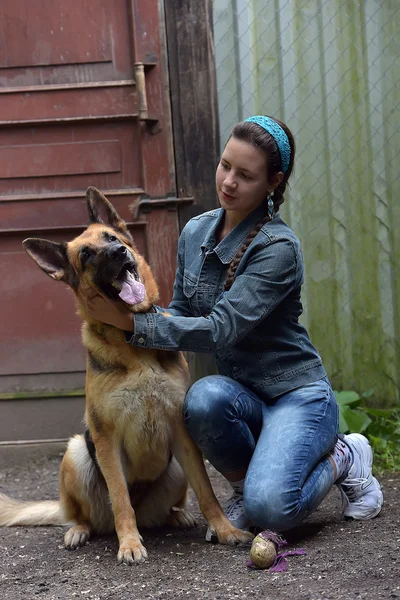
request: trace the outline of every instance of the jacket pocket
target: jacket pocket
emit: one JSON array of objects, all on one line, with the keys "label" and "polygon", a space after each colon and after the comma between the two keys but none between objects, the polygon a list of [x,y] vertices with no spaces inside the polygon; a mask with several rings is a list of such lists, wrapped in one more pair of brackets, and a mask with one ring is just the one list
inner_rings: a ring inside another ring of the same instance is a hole
[{"label": "jacket pocket", "polygon": [[191,299],[196,291],[197,283],[189,276],[185,273],[184,275],[183,282],[183,290],[184,296]]},{"label": "jacket pocket", "polygon": [[257,357],[259,366],[264,382],[269,381],[282,374],[282,370],[280,364],[279,357],[278,353],[272,350],[267,350],[267,352],[261,353],[257,353]]},{"label": "jacket pocket", "polygon": [[275,345],[269,340],[264,339],[255,332],[255,338],[257,341],[257,347],[254,354],[257,358],[257,362],[262,378],[263,383],[270,381],[282,374],[282,370],[281,366],[279,353],[275,351]]}]

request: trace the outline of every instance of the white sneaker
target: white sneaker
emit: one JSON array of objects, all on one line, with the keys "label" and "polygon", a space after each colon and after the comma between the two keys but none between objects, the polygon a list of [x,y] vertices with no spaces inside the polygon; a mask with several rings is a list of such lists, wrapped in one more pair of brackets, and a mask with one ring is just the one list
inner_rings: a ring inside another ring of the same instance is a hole
[{"label": "white sneaker", "polygon": [[[245,512],[243,496],[242,494],[234,494],[228,501],[224,509],[225,514],[234,527],[248,532],[251,524]],[[218,539],[215,532],[208,525],[205,540],[212,543],[217,543]]]},{"label": "white sneaker", "polygon": [[379,483],[372,473],[373,454],[367,438],[360,434],[350,434],[343,436],[343,440],[349,447],[353,455],[353,462],[345,479],[337,485],[341,492],[343,513],[345,518],[359,520],[366,520],[374,518],[380,513],[383,503],[383,494]]}]

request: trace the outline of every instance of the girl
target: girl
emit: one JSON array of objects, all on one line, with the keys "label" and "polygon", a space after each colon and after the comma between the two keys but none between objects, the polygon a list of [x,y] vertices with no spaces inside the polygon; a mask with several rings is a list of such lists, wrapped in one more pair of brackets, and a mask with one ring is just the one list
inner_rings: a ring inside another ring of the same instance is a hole
[{"label": "girl", "polygon": [[304,267],[298,239],[278,214],[294,164],[295,144],[289,128],[275,118],[254,115],[235,126],[226,145],[216,172],[216,189],[221,207],[191,219],[182,231],[178,247],[178,262],[173,298],[168,310],[172,317],[164,317],[162,308],[156,307],[154,313],[132,315],[124,306],[96,296],[89,303],[89,311],[94,318],[125,330],[127,342],[141,347],[215,353],[219,374],[200,379],[187,392],[184,417],[188,431],[204,455],[231,484],[233,493],[225,512],[236,527],[247,529],[251,526],[283,531],[296,526],[318,506],[335,482],[341,491],[344,517],[366,520],[375,517],[381,511],[383,496],[379,483],[372,475],[372,451],[366,437],[356,434],[338,437],[338,407],[320,357],[299,319],[302,309],[300,296]]}]

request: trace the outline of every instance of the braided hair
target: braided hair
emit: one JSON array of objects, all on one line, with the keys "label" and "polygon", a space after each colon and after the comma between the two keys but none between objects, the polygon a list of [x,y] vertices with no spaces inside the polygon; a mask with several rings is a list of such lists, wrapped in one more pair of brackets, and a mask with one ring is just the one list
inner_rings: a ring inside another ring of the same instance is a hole
[{"label": "braided hair", "polygon": [[[282,162],[278,146],[272,135],[259,125],[255,123],[246,121],[242,121],[234,127],[228,140],[232,137],[239,140],[246,142],[264,151],[267,159],[267,166],[268,178],[272,179],[274,175],[282,170]],[[232,260],[229,265],[224,286],[225,291],[229,290],[233,283],[237,268],[245,252],[250,244],[264,225],[271,219],[268,213],[254,226]],[[291,174],[293,167],[295,151],[295,144],[293,136],[288,127],[283,123],[277,119],[273,118],[284,130],[287,135],[291,149],[289,166],[280,184],[275,188],[273,196],[274,212],[278,211],[280,206],[284,201],[284,194],[288,180]]]}]

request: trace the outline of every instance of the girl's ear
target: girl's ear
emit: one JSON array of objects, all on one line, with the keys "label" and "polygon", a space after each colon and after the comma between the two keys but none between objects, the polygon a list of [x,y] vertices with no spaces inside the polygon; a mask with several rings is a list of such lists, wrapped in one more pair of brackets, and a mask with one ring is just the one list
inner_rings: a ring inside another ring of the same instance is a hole
[{"label": "girl's ear", "polygon": [[284,176],[283,172],[279,171],[271,178],[271,184],[272,188],[271,192],[275,190],[280,184],[282,181],[284,177]]}]

